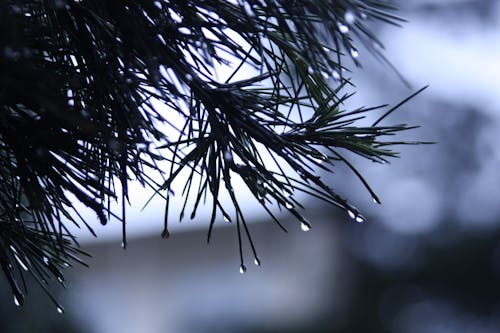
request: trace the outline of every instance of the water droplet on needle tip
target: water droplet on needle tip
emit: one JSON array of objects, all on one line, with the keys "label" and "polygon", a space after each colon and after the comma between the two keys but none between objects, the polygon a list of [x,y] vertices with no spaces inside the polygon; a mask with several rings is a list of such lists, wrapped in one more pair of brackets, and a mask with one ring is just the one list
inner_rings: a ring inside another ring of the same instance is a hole
[{"label": "water droplet on needle tip", "polygon": [[309,223],[305,222],[301,222],[301,230],[305,232],[309,231],[311,229],[311,225]]}]

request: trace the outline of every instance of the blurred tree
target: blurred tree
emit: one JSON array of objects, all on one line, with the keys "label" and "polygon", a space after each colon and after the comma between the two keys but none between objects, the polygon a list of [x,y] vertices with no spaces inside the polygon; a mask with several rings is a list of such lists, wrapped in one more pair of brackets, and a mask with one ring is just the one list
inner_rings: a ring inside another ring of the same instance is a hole
[{"label": "blurred tree", "polygon": [[[63,284],[63,269],[80,260],[77,242],[67,228],[67,223],[82,224],[93,234],[92,227],[74,206],[75,201],[81,202],[95,213],[103,225],[112,217],[123,223],[123,246],[126,247],[126,203],[129,199],[128,184],[131,179],[154,189],[166,202],[165,223],[162,236],[168,238],[167,221],[172,182],[186,169],[188,177],[183,193],[185,200],[180,219],[189,205],[193,218],[201,201],[211,200],[211,216],[208,239],[217,216],[235,221],[240,246],[241,272],[245,271],[241,246],[243,237],[248,239],[257,263],[258,259],[233,184],[238,176],[280,227],[285,229],[274,216],[270,205],[286,209],[300,221],[304,231],[310,227],[294,194],[301,191],[344,209],[358,222],[365,220],[357,209],[321,180],[317,173],[320,169],[329,171],[335,162],[345,163],[354,171],[377,203],[378,198],[355,168],[343,154],[345,150],[382,164],[397,154],[389,146],[403,142],[386,141],[386,137],[411,127],[405,125],[383,126],[379,123],[400,105],[389,109],[372,125],[356,125],[367,113],[385,106],[342,111],[342,104],[350,95],[343,90],[349,82],[344,61],[346,57],[358,66],[359,52],[355,43],[360,43],[379,57],[381,44],[367,25],[372,19],[398,25],[402,20],[392,14],[395,9],[387,0],[249,0],[245,1],[205,0],[152,1],[148,0],[43,0],[23,1],[7,0],[0,5],[0,264],[18,305],[23,304],[23,274],[31,274],[44,290],[53,278]],[[220,202],[222,192],[229,194],[234,212]],[[116,213],[109,202],[121,200],[121,212]],[[282,164],[294,169],[294,175],[284,173]],[[220,68],[231,73],[221,79]],[[191,204],[187,205],[191,191],[195,194]]]}]

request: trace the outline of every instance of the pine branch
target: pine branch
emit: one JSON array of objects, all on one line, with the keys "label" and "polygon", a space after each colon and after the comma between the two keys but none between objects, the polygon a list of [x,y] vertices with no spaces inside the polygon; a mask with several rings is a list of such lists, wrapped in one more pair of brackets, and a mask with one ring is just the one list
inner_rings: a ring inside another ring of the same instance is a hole
[{"label": "pine branch", "polygon": [[[0,178],[0,263],[18,304],[24,302],[19,282],[23,280],[22,271],[26,268],[44,288],[50,276],[62,282],[62,270],[73,261],[80,262],[76,239],[68,231],[66,223],[82,225],[94,234],[90,222],[81,218],[72,201],[78,200],[93,211],[102,224],[113,218],[123,222],[123,246],[126,247],[126,211],[115,213],[110,201],[121,200],[124,206],[129,199],[128,184],[133,178],[166,199],[165,225],[161,236],[168,237],[169,204],[174,182],[184,171],[189,175],[183,191],[185,199],[180,218],[189,210],[192,219],[207,197],[212,200],[208,239],[219,216],[236,221],[240,245],[241,271],[246,271],[241,244],[245,238],[249,241],[256,263],[260,263],[234,184],[234,179],[241,178],[252,194],[280,227],[286,229],[273,214],[275,207],[287,210],[299,220],[304,230],[311,228],[295,195],[303,192],[344,209],[357,221],[365,220],[360,212],[319,177],[318,170],[331,171],[335,162],[345,163],[360,179],[377,203],[379,199],[359,172],[344,156],[350,152],[381,163],[397,155],[390,146],[405,143],[389,139],[399,132],[413,128],[407,125],[381,126],[378,120],[373,126],[358,126],[357,122],[368,114],[384,107],[343,110],[344,101],[350,96],[343,91],[352,83],[344,76],[348,71],[343,62],[347,56],[359,66],[359,52],[355,43],[362,43],[376,56],[384,59],[378,48],[381,44],[368,25],[371,20],[397,25],[404,21],[393,14],[396,10],[388,1],[278,0],[227,1],[223,0],[189,1],[65,0],[10,1],[0,4],[0,73]],[[227,78],[218,78],[220,67],[233,70]],[[223,193],[228,193],[231,203],[228,207],[222,200]],[[178,134],[176,139],[166,135],[165,127]],[[190,192],[195,194],[194,204],[189,205]],[[160,167],[162,161],[170,162],[170,168]],[[286,166],[291,167],[295,174],[284,172]],[[275,162],[271,168],[266,158]],[[395,107],[380,118],[385,118]]]}]

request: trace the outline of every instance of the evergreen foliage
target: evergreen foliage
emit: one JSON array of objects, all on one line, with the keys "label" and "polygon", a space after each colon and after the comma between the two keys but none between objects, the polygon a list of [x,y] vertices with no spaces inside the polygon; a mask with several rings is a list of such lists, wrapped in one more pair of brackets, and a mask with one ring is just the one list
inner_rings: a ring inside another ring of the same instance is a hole
[{"label": "evergreen foliage", "polygon": [[[93,211],[102,225],[115,218],[123,222],[123,244],[126,248],[126,204],[129,199],[128,184],[133,180],[152,188],[165,199],[166,207],[163,237],[168,237],[168,210],[174,180],[184,171],[189,175],[183,193],[185,200],[180,219],[187,209],[193,218],[200,204],[206,203],[212,210],[208,233],[209,240],[215,220],[223,217],[236,223],[240,243],[241,271],[245,270],[241,246],[244,239],[248,240],[257,261],[257,256],[234,185],[234,179],[239,177],[280,227],[284,228],[273,214],[276,207],[290,211],[308,230],[309,225],[294,194],[301,191],[344,209],[358,222],[364,219],[360,212],[318,176],[318,170],[330,171],[335,163],[346,163],[361,180],[376,202],[377,196],[344,154],[348,152],[382,163],[397,155],[390,146],[407,143],[391,139],[397,132],[413,128],[406,125],[382,125],[381,121],[400,105],[389,109],[385,106],[343,110],[343,102],[351,96],[344,90],[351,83],[346,76],[345,58],[358,65],[359,53],[356,44],[363,44],[377,57],[384,59],[379,51],[382,44],[370,30],[369,23],[376,20],[395,25],[402,23],[390,1],[350,0],[203,0],[105,0],[43,0],[23,1],[7,0],[0,3],[0,264],[18,305],[23,303],[24,274],[31,274],[44,290],[53,278],[63,284],[63,270],[84,255],[68,228],[68,223],[84,226],[93,234],[92,221],[83,220],[74,205],[77,200]],[[385,109],[381,117],[371,127],[357,124],[367,113]],[[231,68],[231,74],[221,78],[216,72],[220,67]],[[228,192],[232,205],[222,204],[221,192]],[[123,202],[122,212],[116,212],[111,203],[115,200]],[[284,173],[283,165],[291,167],[295,174]]]}]

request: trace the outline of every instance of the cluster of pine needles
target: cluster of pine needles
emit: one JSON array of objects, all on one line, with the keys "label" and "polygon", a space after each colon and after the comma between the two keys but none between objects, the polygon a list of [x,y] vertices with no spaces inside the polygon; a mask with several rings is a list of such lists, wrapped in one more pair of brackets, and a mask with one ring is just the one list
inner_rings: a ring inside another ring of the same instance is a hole
[{"label": "cluster of pine needles", "polygon": [[[294,215],[305,230],[311,228],[295,195],[300,191],[343,209],[360,222],[364,219],[359,211],[320,178],[318,172],[331,171],[334,163],[345,163],[360,179],[376,202],[377,196],[346,156],[349,152],[382,164],[396,155],[391,146],[406,143],[391,139],[399,132],[413,127],[404,124],[384,126],[381,121],[398,107],[377,106],[345,111],[349,70],[343,63],[359,64],[359,46],[385,61],[379,50],[383,47],[369,27],[375,20],[398,26],[402,21],[388,1],[352,0],[161,0],[43,0],[21,1],[7,0],[0,3],[0,264],[18,306],[24,303],[25,275],[30,274],[53,300],[61,313],[63,309],[51,295],[48,286],[52,279],[64,285],[63,270],[85,257],[69,228],[70,223],[86,228],[93,234],[92,222],[84,218],[74,203],[79,202],[95,213],[102,225],[115,218],[123,224],[123,247],[127,245],[126,224],[126,203],[130,200],[128,186],[131,181],[139,182],[164,198],[166,205],[163,237],[168,237],[169,206],[175,180],[184,172],[188,174],[183,193],[185,200],[181,215],[187,210],[193,218],[201,204],[211,207],[211,217],[208,223],[208,239],[217,220],[223,218],[236,224],[240,246],[241,270],[245,271],[242,247],[243,240],[248,240],[257,264],[259,260],[234,183],[241,179],[278,226],[286,230],[275,215],[277,207]],[[359,120],[379,109],[380,119],[368,126],[357,126]],[[115,211],[113,201],[121,201],[121,211]],[[223,78],[218,73],[221,67],[230,73]],[[229,194],[229,204],[221,199],[223,193]]]}]

